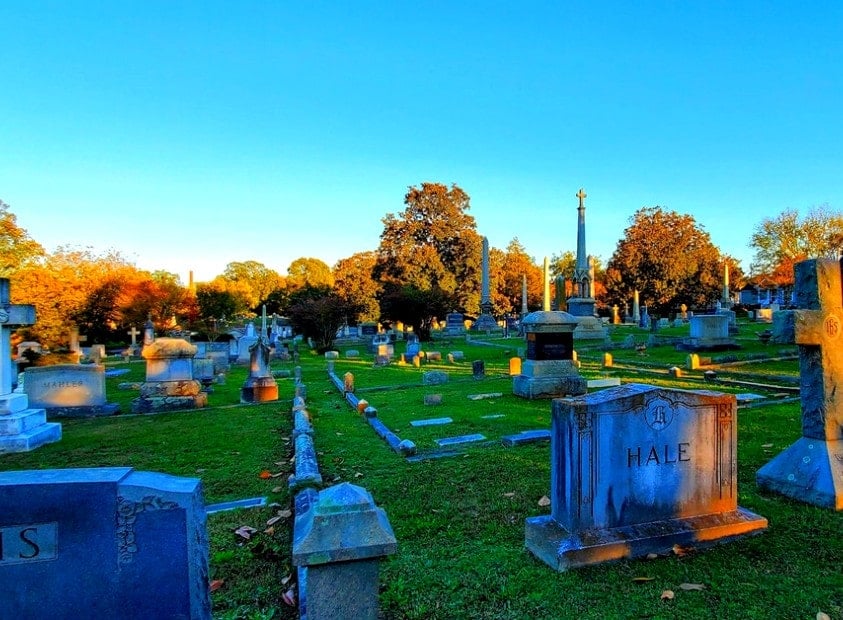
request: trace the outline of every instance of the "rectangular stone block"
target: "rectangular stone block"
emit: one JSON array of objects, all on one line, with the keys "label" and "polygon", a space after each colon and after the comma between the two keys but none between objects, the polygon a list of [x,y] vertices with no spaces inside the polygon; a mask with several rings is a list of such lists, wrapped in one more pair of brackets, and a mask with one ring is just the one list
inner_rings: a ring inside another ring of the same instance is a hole
[{"label": "rectangular stone block", "polygon": [[208,550],[201,482],[197,479],[134,471],[130,467],[6,472],[0,473],[0,535],[2,539],[0,578],[7,585],[0,590],[0,607],[5,618],[49,618],[211,618],[208,582]]},{"label": "rectangular stone block", "polygon": [[442,446],[456,445],[458,444],[475,442],[485,440],[485,436],[481,434],[470,434],[466,435],[444,438],[434,440],[437,445]]},{"label": "rectangular stone block", "polygon": [[434,418],[430,419],[414,420],[410,421],[410,425],[414,427],[419,427],[441,425],[449,424],[453,422],[452,418],[448,417],[443,417],[441,418]]},{"label": "rectangular stone block", "polygon": [[61,364],[52,366],[32,367],[25,370],[24,390],[28,395],[30,407],[38,408],[100,406],[106,404],[105,385],[105,371],[103,366],[94,365]]}]

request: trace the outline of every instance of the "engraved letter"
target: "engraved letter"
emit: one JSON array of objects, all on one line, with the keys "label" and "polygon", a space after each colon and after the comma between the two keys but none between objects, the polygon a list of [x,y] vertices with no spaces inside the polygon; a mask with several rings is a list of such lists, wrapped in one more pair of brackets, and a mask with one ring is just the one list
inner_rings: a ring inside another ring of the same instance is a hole
[{"label": "engraved letter", "polygon": [[633,460],[635,460],[637,466],[640,466],[641,450],[639,446],[634,455],[629,447],[627,450],[628,468],[632,466]]},{"label": "engraved letter", "polygon": [[687,448],[691,445],[687,442],[683,442],[678,445],[678,461],[683,462],[690,461],[690,455],[687,454]]},{"label": "engraved letter", "polygon": [[37,533],[37,529],[33,527],[29,527],[21,530],[20,535],[21,540],[29,545],[33,548],[34,552],[28,555],[21,553],[19,555],[20,558],[25,559],[30,559],[34,558],[38,556],[40,552],[40,548],[35,542],[26,536],[27,532],[32,532]]},{"label": "engraved letter", "polygon": [[652,446],[647,458],[646,465],[649,465],[651,461],[655,461],[655,464],[658,465],[660,464],[659,458],[655,446]]},{"label": "engraved letter", "polygon": [[664,462],[665,464],[678,462],[677,461],[676,459],[671,460],[669,457],[669,453],[670,447],[666,444],[664,447]]}]

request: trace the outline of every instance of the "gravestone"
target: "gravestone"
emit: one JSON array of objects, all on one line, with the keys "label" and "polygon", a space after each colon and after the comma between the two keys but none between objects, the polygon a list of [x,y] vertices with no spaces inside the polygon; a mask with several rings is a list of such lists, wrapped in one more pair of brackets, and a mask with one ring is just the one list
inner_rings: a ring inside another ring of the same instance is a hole
[{"label": "gravestone", "polygon": [[442,384],[447,383],[449,378],[447,373],[443,371],[428,371],[423,373],[422,378],[423,385],[438,385]]},{"label": "gravestone", "polygon": [[101,364],[107,356],[105,345],[101,344],[93,344],[90,348],[90,352],[89,356],[92,361],[96,364]]},{"label": "gravestone", "polygon": [[480,303],[481,315],[473,322],[472,329],[479,331],[485,331],[487,334],[492,331],[498,329],[497,322],[492,314],[493,306],[491,299],[490,290],[489,255],[489,245],[487,237],[483,236],[481,244],[481,299]]},{"label": "gravestone", "polygon": [[763,531],[768,525],[764,518],[737,506],[737,409],[734,395],[705,391],[684,391],[639,384],[629,384],[581,397],[553,400],[552,410],[551,461],[551,514],[526,519],[526,548],[557,571],[619,559],[671,553],[674,545],[698,548]]},{"label": "gravestone", "polygon": [[484,360],[476,360],[472,362],[472,373],[474,379],[481,379],[485,377],[485,364]]},{"label": "gravestone", "polygon": [[464,318],[464,314],[454,312],[446,314],[446,326],[445,330],[447,335],[458,335],[464,333],[465,329]]},{"label": "gravestone", "polygon": [[123,468],[94,468],[4,472],[0,473],[0,534],[3,543],[0,561],[0,580],[8,586],[0,589],[0,615],[7,618],[211,618],[209,589],[208,550],[201,480]]},{"label": "gravestone", "polygon": [[756,477],[759,487],[811,504],[840,511],[843,507],[843,396],[840,383],[843,378],[843,283],[840,263],[831,259],[818,259],[797,263],[794,268],[797,310],[792,311],[793,320],[780,325],[792,325],[792,333],[782,338],[798,345],[799,352],[802,437],[759,470]]},{"label": "gravestone", "polygon": [[712,315],[696,315],[690,318],[690,336],[682,341],[683,342],[676,347],[681,350],[695,351],[736,349],[740,348],[730,334],[729,323],[729,316],[721,314]]},{"label": "gravestone", "polygon": [[0,278],[0,454],[30,451],[44,444],[61,440],[61,425],[57,423],[47,423],[45,409],[29,408],[27,393],[12,391],[11,332],[19,327],[35,325],[35,310],[33,305],[11,304],[9,280],[5,278]]},{"label": "gravestone", "polygon": [[[241,403],[254,403],[269,402],[278,400],[278,385],[272,374],[270,366],[271,350],[267,336],[267,322],[266,307],[264,304],[262,312],[262,322],[261,331],[256,341],[249,349],[249,374],[241,389]],[[338,356],[338,352],[334,358]]]},{"label": "gravestone", "polygon": [[237,354],[236,363],[251,363],[251,349],[259,339],[253,322],[251,322],[246,325],[246,330],[244,334],[237,339]]},{"label": "gravestone", "polygon": [[414,356],[418,355],[421,349],[421,345],[417,335],[413,334],[409,334],[406,341],[406,359],[412,359]]},{"label": "gravestone", "polygon": [[35,341],[23,341],[17,345],[17,358],[24,358],[24,351],[31,351],[39,355],[43,353],[41,344]]},{"label": "gravestone", "polygon": [[193,378],[192,359],[196,352],[196,347],[185,340],[177,338],[156,338],[152,344],[143,347],[142,356],[146,361],[146,382],[141,386],[140,397],[132,402],[132,413],[148,413],[174,410],[201,408],[207,405],[207,394],[201,391],[201,384]]},{"label": "gravestone", "polygon": [[30,406],[45,409],[47,414],[52,417],[83,417],[112,415],[118,411],[118,405],[106,403],[105,370],[102,365],[59,364],[51,366],[32,367],[25,370],[25,392],[28,396]]},{"label": "gravestone", "polygon": [[521,373],[513,378],[513,393],[526,399],[549,398],[586,393],[586,382],[579,374],[573,359],[574,330],[577,325],[576,318],[567,313],[559,311],[538,311],[529,314],[521,321],[527,343],[526,360],[522,363]]}]

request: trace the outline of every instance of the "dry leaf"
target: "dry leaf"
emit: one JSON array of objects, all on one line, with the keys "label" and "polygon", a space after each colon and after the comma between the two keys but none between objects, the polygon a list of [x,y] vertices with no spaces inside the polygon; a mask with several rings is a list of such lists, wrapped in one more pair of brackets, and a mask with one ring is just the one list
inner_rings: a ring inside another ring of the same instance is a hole
[{"label": "dry leaf", "polygon": [[266,470],[262,470],[259,474],[259,478],[263,479],[267,479],[271,477],[272,475],[270,471]]},{"label": "dry leaf", "polygon": [[504,493],[503,496],[506,497],[511,498],[515,496],[515,492],[506,492],[508,493]]},{"label": "dry leaf", "polygon": [[677,556],[682,557],[688,554],[695,549],[692,547],[683,547],[679,544],[675,544],[672,548],[673,553]]},{"label": "dry leaf", "polygon": [[705,589],[705,584],[689,583],[683,583],[679,585],[679,588],[685,591],[701,591]]},{"label": "dry leaf", "polygon": [[816,615],[816,620],[830,620],[830,616],[822,611],[818,611]]},{"label": "dry leaf", "polygon": [[364,474],[360,472],[356,472],[354,476],[356,478],[361,478],[365,475]]},{"label": "dry leaf", "polygon": [[210,592],[213,592],[219,589],[223,586],[224,582],[224,580],[212,580],[210,583],[209,588]]},{"label": "dry leaf", "polygon": [[282,594],[282,601],[289,606],[296,606],[295,595],[294,590],[291,588]]},{"label": "dry leaf", "polygon": [[661,593],[660,598],[662,600],[673,600],[675,596],[674,592],[671,590],[665,590]]},{"label": "dry leaf", "polygon": [[204,468],[200,468],[196,469],[195,473],[203,473],[207,470]]},{"label": "dry leaf", "polygon": [[770,443],[766,443],[768,444],[762,444],[761,447],[764,448],[772,448],[774,444]]},{"label": "dry leaf", "polygon": [[654,553],[648,553],[646,557],[647,560],[653,560],[658,558],[659,557],[658,554]]},{"label": "dry leaf", "polygon": [[284,585],[285,585],[291,580],[292,576],[293,575],[288,575],[283,578],[282,577],[281,584]]},{"label": "dry leaf", "polygon": [[278,516],[273,517],[266,521],[266,526],[271,526],[280,521],[282,517]]},{"label": "dry leaf", "polygon": [[551,501],[548,496],[544,495],[538,502],[539,507],[545,507],[550,505]]},{"label": "dry leaf", "polygon": [[280,493],[283,491],[283,487],[279,486],[272,488],[272,493]]},{"label": "dry leaf", "polygon": [[244,525],[235,530],[235,533],[247,540],[251,539],[252,534],[256,533],[258,530],[252,527]]},{"label": "dry leaf", "polygon": [[340,432],[336,432],[337,437],[338,436],[342,436],[344,434]]},{"label": "dry leaf", "polygon": [[275,533],[275,528],[273,527],[267,527],[263,532],[263,533],[268,535],[271,536]]},{"label": "dry leaf", "polygon": [[286,510],[281,510],[277,511],[277,515],[281,518],[288,518],[292,515],[292,511],[288,509],[284,509]]},{"label": "dry leaf", "polygon": [[643,583],[651,581],[652,581],[656,578],[650,577],[635,577],[631,580],[635,583]]},{"label": "dry leaf", "polygon": [[271,478],[277,478],[283,475],[284,475],[285,472],[279,472],[277,473],[271,474]]}]

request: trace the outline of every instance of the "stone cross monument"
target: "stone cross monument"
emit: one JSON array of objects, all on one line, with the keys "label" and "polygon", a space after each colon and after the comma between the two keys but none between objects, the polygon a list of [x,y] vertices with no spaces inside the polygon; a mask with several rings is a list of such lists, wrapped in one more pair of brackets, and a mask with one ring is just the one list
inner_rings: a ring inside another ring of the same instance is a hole
[{"label": "stone cross monument", "polygon": [[35,310],[32,305],[12,304],[10,298],[10,287],[8,279],[0,278],[0,453],[24,452],[33,450],[43,444],[61,440],[61,425],[57,423],[47,423],[45,409],[29,409],[28,396],[25,392],[12,392],[11,332],[20,327],[33,325],[35,321]]},{"label": "stone cross monument", "polygon": [[574,277],[576,289],[576,296],[582,298],[588,298],[590,290],[589,277],[589,266],[586,252],[585,229],[585,210],[584,201],[587,195],[581,187],[579,191],[576,195],[579,199],[578,212],[577,239],[577,248],[576,263]]},{"label": "stone cross monument", "polygon": [[832,259],[815,259],[797,263],[794,268],[797,310],[776,314],[776,339],[793,341],[798,345],[800,361],[800,390],[802,421],[802,437],[757,471],[757,484],[763,489],[774,491],[803,502],[840,511],[843,510],[843,284],[840,261]]}]

